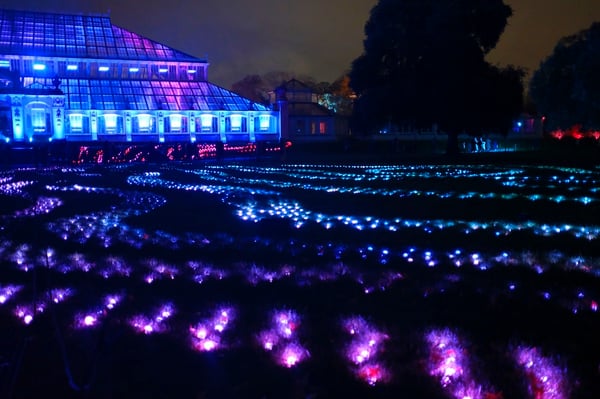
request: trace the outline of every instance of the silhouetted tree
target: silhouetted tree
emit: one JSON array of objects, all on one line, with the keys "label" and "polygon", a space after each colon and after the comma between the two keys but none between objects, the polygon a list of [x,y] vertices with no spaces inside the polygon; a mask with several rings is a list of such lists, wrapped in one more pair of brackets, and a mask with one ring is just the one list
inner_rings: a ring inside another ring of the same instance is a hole
[{"label": "silhouetted tree", "polygon": [[503,69],[487,64],[485,55],[494,48],[513,11],[501,0],[381,0],[372,10],[365,27],[364,52],[352,65],[349,82],[358,96],[354,109],[354,128],[370,134],[389,124],[414,128],[428,128],[435,125],[449,135],[449,152],[458,151],[457,137],[460,132],[476,135],[492,131],[507,133],[507,121],[517,116],[522,105],[522,71],[514,67]]},{"label": "silhouetted tree", "polygon": [[231,90],[238,94],[255,102],[260,103],[269,103],[270,99],[270,94],[275,88],[288,81],[295,78],[313,88],[316,94],[325,87],[330,85],[326,82],[316,83],[315,78],[305,75],[297,75],[291,72],[281,71],[271,71],[262,75],[255,74],[246,76],[240,80],[232,84]]},{"label": "silhouetted tree", "polygon": [[247,75],[242,79],[232,84],[231,90],[236,93],[257,103],[269,103],[269,91],[273,88],[269,88],[266,82],[258,75]]},{"label": "silhouetted tree", "polygon": [[546,116],[546,129],[566,129],[579,124],[585,129],[600,129],[600,63],[600,23],[596,22],[591,27],[576,34],[562,38],[557,44],[552,54],[542,62],[538,70],[534,72],[530,84],[530,95],[539,113]]}]

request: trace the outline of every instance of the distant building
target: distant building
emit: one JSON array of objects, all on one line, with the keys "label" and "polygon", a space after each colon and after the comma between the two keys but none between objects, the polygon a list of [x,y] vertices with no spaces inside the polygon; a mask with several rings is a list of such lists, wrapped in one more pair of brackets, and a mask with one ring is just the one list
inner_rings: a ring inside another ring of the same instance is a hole
[{"label": "distant building", "polygon": [[520,137],[532,137],[539,138],[543,136],[544,131],[544,127],[545,117],[540,117],[532,115],[526,113],[522,113],[513,123],[512,130],[507,134],[512,135],[516,135]]},{"label": "distant building", "polygon": [[181,52],[112,24],[109,16],[72,15],[10,10],[0,10],[0,139],[17,142],[62,139],[75,141],[160,142],[241,142],[280,141],[279,112],[267,106],[253,102],[207,81],[208,62]]},{"label": "distant building", "polygon": [[348,118],[337,116],[334,112],[319,104],[317,96],[309,86],[293,78],[274,89],[275,99],[275,105],[281,112],[281,128],[282,138],[288,139],[292,141],[306,141],[331,140],[348,134]]}]

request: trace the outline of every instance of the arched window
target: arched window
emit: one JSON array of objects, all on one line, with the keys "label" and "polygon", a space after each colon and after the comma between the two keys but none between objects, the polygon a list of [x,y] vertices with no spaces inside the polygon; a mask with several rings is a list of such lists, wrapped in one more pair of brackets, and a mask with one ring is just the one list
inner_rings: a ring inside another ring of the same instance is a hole
[{"label": "arched window", "polygon": [[263,132],[270,131],[271,117],[270,115],[259,115],[258,120],[259,124],[258,125],[258,129],[256,130]]},{"label": "arched window", "polygon": [[199,120],[200,118],[200,129],[197,129],[198,131],[207,133],[210,132],[216,132],[217,130],[217,118],[212,114],[201,114]]},{"label": "arched window", "polygon": [[73,132],[82,132],[83,130],[83,115],[81,114],[70,114],[69,117],[70,131]]},{"label": "arched window", "polygon": [[247,130],[246,123],[246,119],[243,115],[239,114],[231,114],[226,120],[226,131],[235,133],[240,132],[246,132]]}]

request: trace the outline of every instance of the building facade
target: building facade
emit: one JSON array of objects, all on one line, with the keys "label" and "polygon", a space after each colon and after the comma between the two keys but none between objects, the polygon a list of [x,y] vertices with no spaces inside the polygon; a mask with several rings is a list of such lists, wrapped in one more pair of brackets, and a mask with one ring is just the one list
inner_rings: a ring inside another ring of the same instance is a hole
[{"label": "building facade", "polygon": [[253,102],[208,81],[208,61],[184,53],[114,25],[108,16],[70,15],[0,9],[0,137],[8,142],[25,142],[61,140],[84,142],[105,141],[128,142],[205,142],[242,143],[280,140],[280,115],[270,107]]},{"label": "building facade", "polygon": [[331,140],[348,135],[348,118],[338,116],[332,111],[319,103],[316,95],[309,86],[298,80],[292,79],[277,87],[274,92],[275,103],[281,112],[282,137],[295,141],[316,141]]}]

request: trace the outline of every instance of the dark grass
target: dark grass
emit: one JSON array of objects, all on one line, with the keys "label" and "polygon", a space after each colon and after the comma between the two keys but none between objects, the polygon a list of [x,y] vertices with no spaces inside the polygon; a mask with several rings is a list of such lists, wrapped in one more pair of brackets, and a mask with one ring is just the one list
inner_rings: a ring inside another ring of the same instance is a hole
[{"label": "dark grass", "polygon": [[[74,286],[79,294],[39,316],[33,326],[23,327],[6,306],[0,309],[0,397],[147,398],[447,398],[441,388],[425,374],[427,352],[422,343],[422,333],[433,327],[454,327],[470,342],[467,349],[473,360],[475,372],[503,393],[503,398],[527,398],[525,380],[509,358],[509,348],[522,343],[539,347],[567,366],[573,390],[571,398],[599,398],[600,394],[598,370],[600,354],[598,314],[584,311],[574,315],[567,303],[542,299],[540,292],[552,290],[556,297],[574,297],[581,290],[598,299],[600,282],[591,274],[557,268],[540,275],[526,267],[497,267],[487,271],[443,265],[433,268],[402,263],[385,265],[406,276],[385,291],[365,295],[357,283],[348,279],[305,285],[288,280],[251,286],[239,277],[205,281],[201,286],[181,277],[173,281],[157,281],[150,286],[142,282],[140,270],[130,278],[103,279],[92,274],[74,273],[64,275],[41,268],[34,273],[20,273],[3,259],[0,284],[9,282],[27,285],[24,295],[31,297],[49,287]],[[526,234],[500,240],[487,233],[472,234],[468,242],[449,233],[426,234],[416,231],[400,234],[356,232],[341,228],[328,232],[313,225],[299,231],[291,230],[287,221],[268,221],[257,224],[238,222],[226,205],[205,194],[182,195],[150,189],[167,197],[167,205],[150,214],[127,219],[129,225],[172,232],[200,231],[223,244],[219,247],[201,248],[190,246],[177,251],[147,246],[137,250],[124,246],[111,247],[109,252],[129,260],[133,265],[152,256],[176,264],[195,258],[230,269],[254,263],[273,267],[289,261],[298,267],[330,266],[336,262],[329,252],[325,259],[300,244],[329,241],[335,246],[369,242],[401,248],[415,243],[440,250],[460,247],[467,251],[509,249],[535,252],[559,249],[568,253],[598,256],[600,251],[593,243],[585,244],[566,236],[543,240]],[[443,209],[438,201],[403,201],[398,205],[346,197],[339,207],[303,193],[303,202],[327,211],[361,210],[379,212],[383,216],[400,212],[417,218],[431,215],[459,217],[488,212],[496,217],[544,218],[584,223],[598,219],[598,207],[581,213],[577,210],[559,216],[554,204],[518,204],[518,212],[487,201],[457,202]],[[383,359],[395,377],[387,384],[371,388],[355,378],[341,353],[346,341],[339,324],[341,316],[362,314],[389,334]],[[111,208],[115,196],[62,195],[68,205],[49,216],[7,225],[12,240],[28,242],[40,251],[49,246],[66,253],[80,252],[93,259],[108,256],[107,251],[94,242],[82,245],[64,242],[40,227],[58,216]],[[271,308],[295,308],[303,317],[300,340],[311,351],[310,359],[291,370],[276,366],[269,355],[260,349],[254,338],[268,323]],[[206,316],[203,312],[223,303],[235,305],[238,315],[228,336],[231,349],[212,353],[197,353],[189,349],[186,333],[190,321]],[[171,331],[165,335],[142,336],[134,334],[123,318],[150,309],[166,300],[173,301],[178,311],[169,324]],[[123,291],[128,295],[124,305],[111,313],[99,329],[75,332],[71,327],[73,312],[96,305],[102,293]],[[500,162],[495,154],[459,158],[466,163],[543,164],[552,160],[545,157],[526,158],[524,154],[505,155]],[[356,254],[349,253],[341,260],[354,269],[382,267],[375,261],[364,261]],[[118,173],[100,181],[108,187],[128,188]],[[578,159],[568,166],[595,167],[592,161]],[[67,369],[77,386],[90,385],[80,391],[69,385]],[[505,287],[516,282],[516,291],[509,293]],[[6,210],[20,207],[12,199]],[[432,162],[430,158],[407,162]],[[100,184],[91,177],[88,184]],[[256,244],[257,237],[267,241]]]}]

